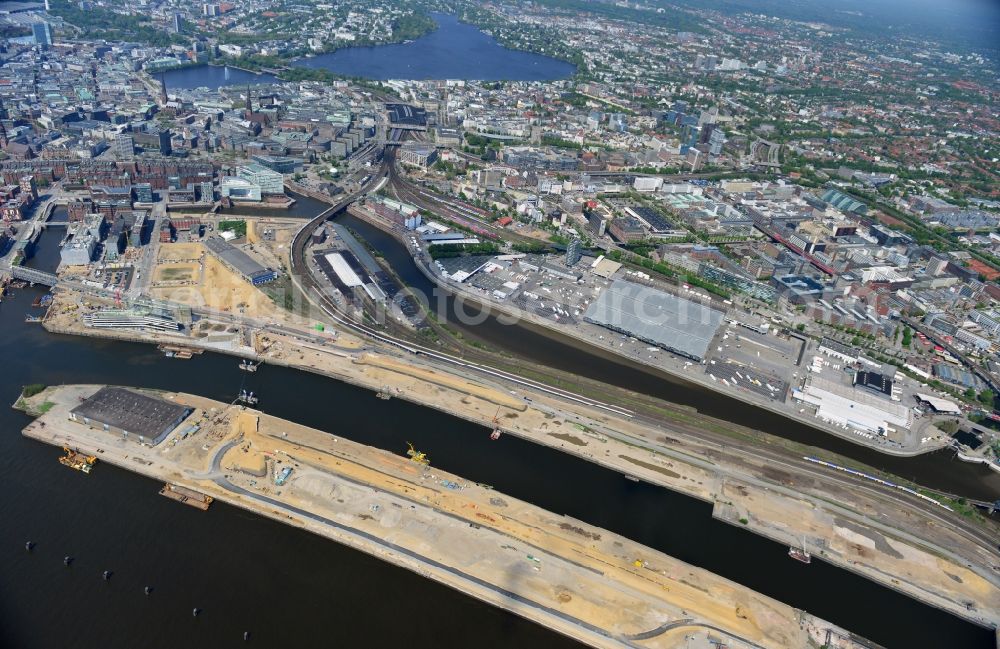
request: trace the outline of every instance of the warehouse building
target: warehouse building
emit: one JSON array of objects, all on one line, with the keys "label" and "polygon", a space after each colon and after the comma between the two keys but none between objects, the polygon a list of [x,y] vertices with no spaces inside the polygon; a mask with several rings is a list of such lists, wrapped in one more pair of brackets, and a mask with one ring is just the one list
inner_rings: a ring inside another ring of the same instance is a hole
[{"label": "warehouse building", "polygon": [[623,280],[615,280],[587,309],[584,315],[585,320],[665,349],[697,361],[704,360],[711,343],[723,321],[724,314],[705,305],[651,288]]},{"label": "warehouse building", "polygon": [[276,280],[279,272],[263,266],[241,250],[231,245],[219,236],[211,236],[205,240],[205,246],[211,252],[227,267],[240,275],[247,281],[256,286]]},{"label": "warehouse building", "polygon": [[108,432],[140,443],[152,445],[156,445],[185,420],[192,410],[191,408],[124,388],[105,386],[72,410],[69,416],[70,420],[95,428],[101,428]]},{"label": "warehouse building", "polygon": [[793,398],[816,407],[816,417],[831,424],[847,428],[852,428],[868,434],[885,434],[892,429],[906,429],[912,425],[912,410],[904,404],[886,399],[867,389],[859,389],[841,382],[820,377],[814,374],[810,376],[804,388],[793,390]]}]

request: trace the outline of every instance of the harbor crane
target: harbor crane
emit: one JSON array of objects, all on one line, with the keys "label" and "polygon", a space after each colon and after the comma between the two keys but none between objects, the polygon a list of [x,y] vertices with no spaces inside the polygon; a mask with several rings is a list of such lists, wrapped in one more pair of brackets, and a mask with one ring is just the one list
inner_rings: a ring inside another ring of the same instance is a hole
[{"label": "harbor crane", "polygon": [[493,430],[490,435],[490,439],[494,441],[498,440],[502,433],[500,426],[499,418],[499,414],[502,406],[500,406],[492,420]]}]

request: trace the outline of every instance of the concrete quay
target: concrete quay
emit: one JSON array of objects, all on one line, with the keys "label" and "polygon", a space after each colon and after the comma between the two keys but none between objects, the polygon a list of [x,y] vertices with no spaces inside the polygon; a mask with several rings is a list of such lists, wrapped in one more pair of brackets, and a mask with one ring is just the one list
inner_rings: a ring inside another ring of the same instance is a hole
[{"label": "concrete quay", "polygon": [[[154,447],[69,419],[69,412],[103,386],[75,385],[47,389],[20,406],[45,413],[23,430],[24,435],[51,445],[68,446],[125,469],[203,493],[221,501],[307,530],[384,559],[596,647],[709,647],[710,638],[734,647],[816,647],[831,638],[835,647],[871,646],[830,624],[729,581],[601,529],[554,514],[437,469],[252,410],[181,393],[147,393],[193,409],[186,419]],[[88,479],[99,479],[100,464]]]},{"label": "concrete quay", "polygon": [[[486,426],[503,402],[510,411],[501,418],[505,434],[512,434],[716,505],[716,516],[777,541],[799,547],[804,536],[817,557],[976,623],[995,629],[1000,623],[1000,574],[992,535],[963,523],[958,516],[804,462],[795,462],[784,453],[741,441],[739,426],[725,425],[725,437],[711,435],[721,424],[696,413],[665,428],[656,423],[625,418],[544,394],[520,389],[514,394],[503,386],[403,354],[376,354],[367,349],[314,344],[287,332],[259,331],[253,335],[254,348],[229,349],[204,345],[191,338],[157,335],[142,342],[188,341],[191,347],[203,347],[309,371],[376,391],[392,385],[392,395]],[[122,332],[95,331],[66,318],[47,318],[45,327],[65,333],[136,339]],[[724,511],[739,511],[740,515],[726,516]],[[346,346],[346,334],[336,342]]]}]

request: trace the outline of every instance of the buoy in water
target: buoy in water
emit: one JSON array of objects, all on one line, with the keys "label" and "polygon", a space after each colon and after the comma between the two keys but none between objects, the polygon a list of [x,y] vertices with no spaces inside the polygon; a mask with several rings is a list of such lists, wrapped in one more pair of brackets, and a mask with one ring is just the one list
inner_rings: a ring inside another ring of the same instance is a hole
[{"label": "buoy in water", "polygon": [[102,576],[105,581],[109,581],[110,580],[113,573],[112,571],[106,570],[105,569]]},{"label": "buoy in water", "polygon": [[29,542],[26,542],[25,547],[26,551],[32,551],[35,546],[35,543],[31,541],[27,541]]},{"label": "buoy in water", "polygon": [[153,589],[151,586],[145,586],[144,589],[144,594],[148,596],[149,595],[150,595]]},{"label": "buoy in water", "polygon": [[196,607],[194,609],[193,607],[192,614],[195,618],[196,617],[200,614],[201,611],[202,610]]},{"label": "buoy in water", "polygon": [[250,633],[249,631],[245,631],[243,635],[244,642],[245,641],[249,641],[250,637]]},{"label": "buoy in water", "polygon": [[73,561],[73,557],[67,555],[67,556],[64,557],[64,565],[66,566],[70,566]]}]

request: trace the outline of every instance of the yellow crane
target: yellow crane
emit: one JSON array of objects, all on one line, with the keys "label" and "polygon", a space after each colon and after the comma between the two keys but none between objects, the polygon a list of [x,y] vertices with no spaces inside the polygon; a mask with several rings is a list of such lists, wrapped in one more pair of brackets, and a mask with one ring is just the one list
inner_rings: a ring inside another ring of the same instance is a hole
[{"label": "yellow crane", "polygon": [[95,456],[87,456],[77,451],[71,450],[68,446],[64,446],[63,451],[67,454],[63,457],[59,458],[59,462],[64,465],[87,474],[89,474],[97,459]]},{"label": "yellow crane", "polygon": [[412,443],[407,442],[408,448],[407,454],[413,462],[424,465],[429,465],[429,458],[427,458],[426,454],[420,451],[416,451]]}]

